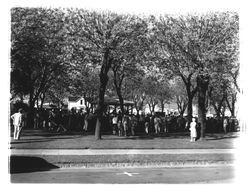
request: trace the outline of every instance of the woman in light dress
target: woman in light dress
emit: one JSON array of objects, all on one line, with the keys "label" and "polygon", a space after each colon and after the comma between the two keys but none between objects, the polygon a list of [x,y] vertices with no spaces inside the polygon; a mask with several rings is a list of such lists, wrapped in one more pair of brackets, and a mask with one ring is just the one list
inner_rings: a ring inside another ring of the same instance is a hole
[{"label": "woman in light dress", "polygon": [[194,117],[193,119],[192,117],[192,122],[190,124],[190,130],[189,128],[190,132],[190,136],[191,138],[190,142],[195,142],[197,136],[196,125],[197,124]]}]

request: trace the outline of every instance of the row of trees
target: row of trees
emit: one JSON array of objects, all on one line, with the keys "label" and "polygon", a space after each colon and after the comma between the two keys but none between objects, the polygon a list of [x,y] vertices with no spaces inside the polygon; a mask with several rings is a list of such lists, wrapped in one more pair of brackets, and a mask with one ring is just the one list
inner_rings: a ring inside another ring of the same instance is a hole
[{"label": "row of trees", "polygon": [[144,104],[147,103],[151,112],[153,112],[157,103],[163,111],[164,104],[172,99],[176,99],[180,113],[183,114],[187,107],[188,119],[192,117],[192,104],[196,96],[198,104],[198,120],[201,124],[201,137],[205,137],[207,105],[213,105],[218,116],[222,115],[227,106],[234,116],[235,109],[236,95],[238,89],[237,78],[239,68],[238,59],[238,14],[229,12],[223,13],[210,13],[199,15],[145,17],[107,12],[97,12],[78,9],[13,8],[11,26],[11,90],[13,98],[18,96],[22,99],[27,94],[29,98],[29,106],[32,114],[36,102],[41,101],[41,108],[45,99],[61,101],[67,95],[80,95],[89,100],[98,99],[96,129],[95,134],[96,140],[101,138],[100,130],[104,111],[104,94],[115,94],[119,97],[121,110],[124,114],[123,99],[133,100],[137,111],[141,110]]}]

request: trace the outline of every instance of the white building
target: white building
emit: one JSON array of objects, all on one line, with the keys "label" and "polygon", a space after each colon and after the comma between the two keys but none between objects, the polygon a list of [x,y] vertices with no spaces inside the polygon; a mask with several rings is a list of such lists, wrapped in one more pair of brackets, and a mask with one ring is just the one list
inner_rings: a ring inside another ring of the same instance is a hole
[{"label": "white building", "polygon": [[84,110],[86,109],[86,105],[90,105],[89,104],[83,97],[68,97],[68,110],[71,110],[73,108],[80,109],[84,109]]}]

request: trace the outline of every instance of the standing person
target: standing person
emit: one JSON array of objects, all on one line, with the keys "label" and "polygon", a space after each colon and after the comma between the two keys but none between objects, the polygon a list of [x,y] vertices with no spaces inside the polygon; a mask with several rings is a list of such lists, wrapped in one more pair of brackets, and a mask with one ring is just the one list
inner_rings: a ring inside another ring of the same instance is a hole
[{"label": "standing person", "polygon": [[170,117],[171,116],[167,115],[165,117],[165,132],[168,133],[170,128]]},{"label": "standing person", "polygon": [[150,121],[150,117],[149,114],[147,114],[145,120],[145,130],[146,134],[149,134]]},{"label": "standing person", "polygon": [[48,127],[49,131],[53,131],[54,130],[55,122],[54,124],[55,118],[55,113],[52,111],[54,110],[50,111],[49,110],[48,123]]},{"label": "standing person", "polygon": [[124,136],[127,136],[128,135],[129,125],[130,121],[129,123],[130,119],[129,121],[129,117],[125,112],[125,116],[124,114],[122,121],[123,125]]},{"label": "standing person", "polygon": [[79,130],[84,132],[84,128],[85,116],[84,112],[81,108],[79,115]]},{"label": "standing person", "polygon": [[160,118],[156,115],[154,119],[154,122],[155,134],[159,134],[160,132],[160,126],[161,122],[160,124]]},{"label": "standing person", "polygon": [[71,117],[70,122],[70,131],[75,132],[77,129],[77,117],[76,108],[72,108],[71,111],[70,119]]},{"label": "standing person", "polygon": [[64,124],[63,119],[64,121],[63,116],[64,118],[62,111],[58,111],[56,114],[56,119],[55,117],[57,129],[56,132],[60,132],[61,129],[63,131],[61,132],[66,132],[67,130],[64,126]]},{"label": "standing person", "polygon": [[121,121],[118,117],[117,128],[118,126],[118,136],[122,136],[123,134],[123,128],[122,119]]},{"label": "standing person", "polygon": [[12,121],[13,119],[14,131],[14,140],[19,140],[20,138],[20,133],[22,129],[23,125],[23,121],[22,117],[23,118],[22,116],[23,110],[20,108],[17,113],[13,114],[11,117]]},{"label": "standing person", "polygon": [[195,118],[192,118],[192,122],[190,124],[190,138],[191,138],[190,142],[195,142],[197,136],[196,125],[198,123],[195,122]]},{"label": "standing person", "polygon": [[38,127],[38,120],[39,122],[38,118],[39,118],[38,112],[39,111],[35,110],[34,121],[34,128],[37,129]]},{"label": "standing person", "polygon": [[88,131],[89,115],[89,110],[87,109],[85,114],[84,117],[84,124],[83,131],[86,132]]},{"label": "standing person", "polygon": [[139,126],[140,132],[143,132],[144,134],[145,130],[145,116],[143,112],[139,117]]},{"label": "standing person", "polygon": [[228,119],[226,118],[224,118],[223,123],[223,128],[225,135],[227,133],[228,125]]},{"label": "standing person", "polygon": [[161,129],[162,133],[166,133],[166,120],[165,116],[162,116],[161,119]]},{"label": "standing person", "polygon": [[67,111],[63,111],[62,114],[61,119],[62,117],[62,127],[64,127],[64,132],[67,132],[67,128],[69,128],[67,126],[68,122],[68,118]]},{"label": "standing person", "polygon": [[44,110],[43,117],[44,115],[43,128],[46,129],[48,128],[49,118],[49,111],[48,110]]},{"label": "standing person", "polygon": [[138,120],[136,116],[134,115],[132,115],[131,122],[131,133],[134,137],[135,133],[135,131],[137,127],[138,123]]},{"label": "standing person", "polygon": [[117,124],[118,128],[118,136],[122,136],[123,134],[123,121],[122,123],[123,119],[122,114],[120,110],[118,113],[118,120]]},{"label": "standing person", "polygon": [[112,119],[112,125],[113,131],[113,135],[116,135],[118,130],[118,124],[117,126],[118,121],[118,117],[115,113]]}]

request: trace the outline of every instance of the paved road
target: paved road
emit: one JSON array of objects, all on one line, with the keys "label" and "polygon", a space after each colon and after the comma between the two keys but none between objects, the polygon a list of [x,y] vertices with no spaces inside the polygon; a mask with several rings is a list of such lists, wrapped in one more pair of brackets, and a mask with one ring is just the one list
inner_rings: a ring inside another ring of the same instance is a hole
[{"label": "paved road", "polygon": [[102,150],[94,149],[11,149],[11,155],[116,155],[145,154],[143,155],[152,154],[232,154],[236,152],[236,150],[234,149],[139,149],[141,150],[131,149],[126,150],[124,149],[111,149],[113,150],[106,149]]},{"label": "paved road", "polygon": [[56,169],[49,171],[26,173],[21,173],[11,174],[11,181],[14,183],[94,183],[103,183],[108,184],[112,183],[119,184],[142,183],[172,183],[176,184],[181,183],[229,183],[233,182],[235,176],[234,172],[233,167],[229,166],[225,166],[221,167],[214,167],[192,168],[132,168],[128,169],[124,168],[106,169],[83,169],[79,168],[63,169]]}]

